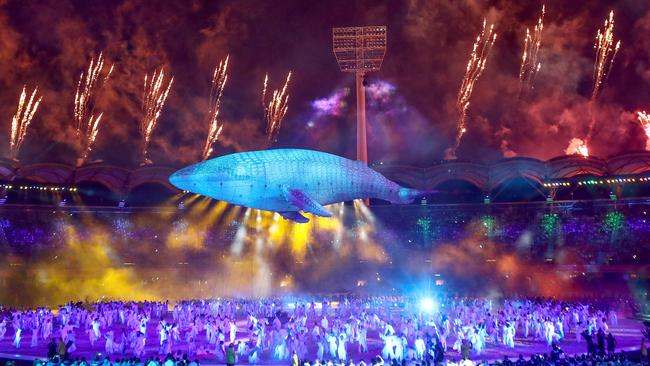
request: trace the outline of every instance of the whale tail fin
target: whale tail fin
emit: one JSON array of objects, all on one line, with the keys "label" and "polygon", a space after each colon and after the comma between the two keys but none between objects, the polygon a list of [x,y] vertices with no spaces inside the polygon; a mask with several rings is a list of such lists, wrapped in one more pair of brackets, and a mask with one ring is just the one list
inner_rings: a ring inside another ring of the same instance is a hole
[{"label": "whale tail fin", "polygon": [[415,189],[400,187],[398,193],[397,198],[391,201],[391,203],[400,204],[406,204],[414,202],[416,199],[424,197],[429,194],[437,192],[432,190],[423,191]]},{"label": "whale tail fin", "polygon": [[423,194],[423,192],[415,189],[400,187],[398,192],[397,199],[391,203],[404,204],[412,203],[418,196],[419,196]]}]

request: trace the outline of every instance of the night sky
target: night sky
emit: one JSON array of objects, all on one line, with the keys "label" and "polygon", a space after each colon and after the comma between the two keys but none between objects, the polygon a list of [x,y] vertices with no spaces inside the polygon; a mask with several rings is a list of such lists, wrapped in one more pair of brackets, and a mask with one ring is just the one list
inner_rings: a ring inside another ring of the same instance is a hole
[{"label": "night sky", "polygon": [[[0,1],[0,144],[0,152],[7,157],[9,126],[23,85],[38,86],[44,97],[18,158],[23,162],[75,162],[78,147],[73,124],[73,99],[78,77],[92,57],[103,51],[108,62],[115,63],[115,73],[97,98],[96,111],[105,113],[91,159],[132,168],[142,160],[138,124],[144,75],[161,66],[176,79],[151,141],[150,156],[154,163],[178,166],[199,160],[207,131],[206,115],[212,72],[221,59],[230,54],[229,80],[224,93],[221,110],[224,131],[213,156],[263,148],[266,140],[260,96],[265,72],[269,73],[272,88],[281,86],[288,71],[292,70],[289,109],[274,147],[312,148],[354,158],[355,145],[354,92],[352,75],[340,73],[331,49],[332,26],[388,25],[388,49],[381,71],[369,75],[368,124],[370,160],[427,166],[439,161],[453,141],[456,127],[455,100],[473,42],[481,28],[483,17],[495,24],[498,37],[481,78],[477,81],[467,117],[468,130],[457,152],[460,159],[488,162],[515,155],[546,159],[563,154],[572,137],[585,137],[589,123],[595,36],[611,9],[615,12],[615,37],[623,42],[607,82],[593,109],[596,122],[589,153],[599,157],[645,148],[646,137],[635,116],[637,110],[650,109],[650,2],[646,0],[599,1],[547,1],[540,60],[542,64],[533,89],[525,98],[517,99],[519,66],[526,27],[534,27],[543,3],[536,1],[421,0],[401,1],[245,1],[90,1],[84,0]],[[325,111],[314,108],[314,100],[340,97],[334,109]]]}]

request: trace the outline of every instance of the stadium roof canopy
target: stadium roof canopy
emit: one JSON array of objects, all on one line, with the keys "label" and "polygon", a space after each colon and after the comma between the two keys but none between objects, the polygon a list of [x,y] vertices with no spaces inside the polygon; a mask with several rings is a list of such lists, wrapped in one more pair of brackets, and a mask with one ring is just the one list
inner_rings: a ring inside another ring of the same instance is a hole
[{"label": "stadium roof canopy", "polygon": [[[650,151],[624,153],[603,159],[596,157],[583,157],[578,155],[562,156],[545,161],[524,157],[506,158],[491,164],[455,160],[438,162],[426,168],[395,164],[375,164],[371,167],[390,179],[405,186],[426,190],[432,189],[444,182],[452,180],[466,181],[485,191],[489,191],[512,179],[524,178],[540,184],[545,181],[571,178],[584,175],[592,176],[639,175],[650,171]],[[97,163],[76,167],[72,165],[49,163],[22,164],[9,160],[0,160],[0,181],[8,182],[19,181],[30,181],[42,184],[61,185],[76,185],[86,182],[95,182],[103,185],[113,192],[124,194],[143,184],[159,184],[173,190],[177,190],[170,185],[167,178],[176,168],[166,166],[148,165],[132,169]]]}]

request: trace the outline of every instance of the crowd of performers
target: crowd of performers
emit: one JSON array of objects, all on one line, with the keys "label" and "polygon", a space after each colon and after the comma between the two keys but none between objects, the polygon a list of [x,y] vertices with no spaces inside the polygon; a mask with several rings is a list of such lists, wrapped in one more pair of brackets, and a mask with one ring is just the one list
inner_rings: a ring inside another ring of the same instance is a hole
[{"label": "crowd of performers", "polygon": [[[182,352],[192,357],[206,356],[226,363],[229,353],[236,353],[239,362],[257,363],[262,358],[289,362],[296,359],[323,362],[349,363],[351,354],[367,361],[379,354],[385,361],[441,361],[452,349],[465,358],[480,354],[487,348],[495,345],[516,349],[515,337],[544,342],[549,346],[573,336],[576,341],[594,345],[608,344],[608,351],[613,352],[615,343],[608,327],[618,325],[617,312],[612,308],[602,308],[590,303],[571,303],[548,300],[515,299],[494,301],[485,299],[443,299],[436,309],[422,310],[415,299],[377,297],[336,301],[283,303],[278,301],[206,300],[180,302],[172,306],[166,302],[109,302],[89,304],[79,303],[62,306],[54,312],[46,308],[21,311],[4,311],[5,317],[0,322],[0,341],[7,337],[13,337],[13,348],[35,347],[44,340],[62,357],[73,355],[77,349],[77,337],[86,336],[93,351],[102,351],[107,355],[132,355],[138,358],[153,354],[165,355]],[[368,346],[368,332],[383,343],[381,350],[370,353]],[[151,343],[154,328],[157,335],[155,346]]]}]

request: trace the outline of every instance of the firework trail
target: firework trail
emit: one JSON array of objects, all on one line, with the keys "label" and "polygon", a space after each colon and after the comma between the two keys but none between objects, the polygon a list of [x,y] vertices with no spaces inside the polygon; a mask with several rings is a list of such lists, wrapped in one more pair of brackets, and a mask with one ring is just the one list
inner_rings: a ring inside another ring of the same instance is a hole
[{"label": "firework trail", "polygon": [[229,57],[228,55],[215,69],[212,80],[212,84],[210,94],[210,102],[208,114],[209,116],[209,129],[202,155],[203,160],[207,160],[210,156],[213,150],[213,145],[218,139],[222,131],[223,125],[219,123],[218,117],[220,108],[221,99],[227,80],[227,72]]},{"label": "firework trail", "polygon": [[[593,86],[589,105],[590,115],[590,121],[587,135],[584,140],[575,138],[571,140],[570,144],[566,151],[567,154],[580,154],[587,157],[587,144],[592,138],[596,121],[594,113],[595,104],[599,93],[603,88],[613,65],[616,56],[620,48],[620,41],[614,41],[614,12],[610,10],[609,17],[605,19],[603,28],[597,30],[594,46],[596,53],[593,76]],[[573,144],[574,140],[579,140],[583,141],[581,145]]]},{"label": "firework trail", "polygon": [[24,86],[20,97],[17,110],[12,119],[10,141],[10,159],[16,159],[20,148],[26,135],[27,129],[32,120],[37,109],[42,99],[42,96],[36,99],[38,88],[35,88],[26,104],[25,103],[27,95],[26,92],[26,86]]},{"label": "firework trail", "polygon": [[458,114],[457,133],[454,145],[446,150],[446,159],[456,159],[456,151],[461,141],[462,137],[466,132],[466,117],[469,104],[475,83],[481,75],[485,68],[486,62],[497,35],[494,31],[494,25],[490,25],[488,30],[486,20],[484,20],[482,29],[475,42],[467,64],[466,71],[459,90],[456,103]]},{"label": "firework trail", "polygon": [[594,113],[595,104],[599,93],[604,87],[614,62],[616,56],[620,48],[620,41],[614,41],[614,12],[610,10],[609,17],[605,20],[603,28],[597,30],[594,48],[596,51],[596,55],[594,64],[593,85],[589,107],[591,117],[588,132],[584,142],[585,147],[592,138],[596,121]]},{"label": "firework trail", "polygon": [[159,119],[161,112],[173,83],[173,77],[168,81],[166,89],[163,85],[165,77],[163,67],[158,71],[154,71],[152,76],[146,74],[144,80],[144,89],[142,101],[143,117],[140,123],[140,129],[143,141],[143,162],[146,164],[151,162],[148,158],[148,149],[152,133]]},{"label": "firework trail", "polygon": [[266,134],[267,132],[267,148],[274,142],[276,141],[281,125],[283,119],[288,109],[288,103],[289,97],[287,90],[290,80],[292,72],[290,71],[287,75],[284,85],[281,89],[275,89],[271,94],[271,99],[267,102],[268,73],[265,78],[262,94],[262,100],[265,116],[267,123]]},{"label": "firework trail", "polygon": [[637,112],[637,116],[640,123],[642,127],[643,128],[647,138],[646,143],[646,150],[650,152],[650,114],[649,114],[644,111],[640,112]]},{"label": "firework trail", "polygon": [[99,129],[99,123],[103,114],[95,116],[94,111],[95,101],[97,92],[103,87],[110,77],[115,65],[111,65],[105,75],[102,76],[105,64],[103,55],[101,52],[96,60],[92,58],[86,72],[81,72],[78,82],[74,100],[74,113],[75,125],[77,136],[81,141],[81,153],[78,161],[78,165],[82,165],[87,158],[91,150]]},{"label": "firework trail", "polygon": [[529,27],[526,30],[526,35],[524,39],[524,49],[523,51],[519,74],[519,97],[528,92],[533,88],[535,78],[541,67],[541,63],[539,60],[539,50],[541,45],[544,23],[545,7],[543,4],[540,16],[531,34]]},{"label": "firework trail", "polygon": [[262,96],[261,101],[263,109],[266,110],[266,98],[268,82],[268,73],[265,75],[262,92]]}]

